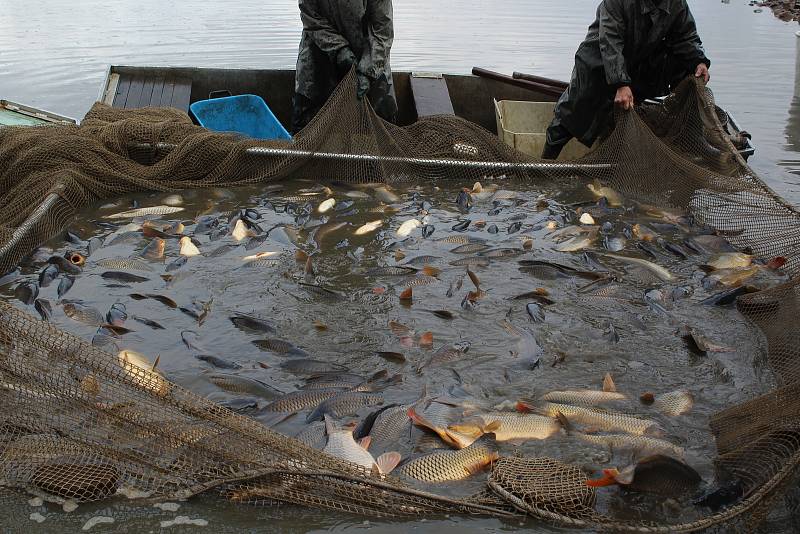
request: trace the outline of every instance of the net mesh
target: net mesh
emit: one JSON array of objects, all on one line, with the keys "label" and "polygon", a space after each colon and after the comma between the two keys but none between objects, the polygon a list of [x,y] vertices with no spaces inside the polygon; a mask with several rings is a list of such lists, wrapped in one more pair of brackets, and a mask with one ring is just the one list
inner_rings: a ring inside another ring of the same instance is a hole
[{"label": "net mesh", "polygon": [[348,76],[314,121],[291,144],[250,140],[207,131],[192,124],[186,115],[170,109],[117,110],[97,103],[80,126],[0,129],[0,208],[5,216],[0,226],[0,272],[8,271],[33,249],[62,230],[79,209],[100,200],[136,191],[228,186],[306,176],[334,180],[394,183],[414,177],[476,179],[503,174],[525,179],[575,177],[600,180],[634,200],[656,206],[683,208],[741,249],[765,258],[784,256],[793,282],[738,298],[737,308],[762,330],[777,388],[765,395],[716,414],[709,423],[718,443],[718,479],[733,478],[742,484],[742,499],[731,507],[684,524],[656,525],[610,518],[595,511],[595,496],[578,467],[547,458],[503,458],[495,464],[486,490],[469,498],[455,498],[416,489],[390,476],[378,476],[306,446],[165,380],[161,375],[133,366],[5,303],[0,305],[0,476],[8,486],[75,502],[99,501],[119,494],[139,499],[186,498],[203,493],[216,494],[235,502],[274,506],[292,504],[378,517],[415,516],[448,513],[480,514],[503,517],[526,514],[560,525],[647,532],[687,532],[711,528],[751,528],[763,520],[794,480],[800,458],[800,364],[800,328],[796,319],[800,310],[800,215],[759,179],[735,150],[738,141],[726,132],[709,91],[690,78],[661,106],[643,105],[637,113],[618,114],[614,131],[600,146],[578,162],[543,163],[514,151],[481,127],[454,117],[431,117],[404,128],[387,124],[353,94],[354,80]]}]

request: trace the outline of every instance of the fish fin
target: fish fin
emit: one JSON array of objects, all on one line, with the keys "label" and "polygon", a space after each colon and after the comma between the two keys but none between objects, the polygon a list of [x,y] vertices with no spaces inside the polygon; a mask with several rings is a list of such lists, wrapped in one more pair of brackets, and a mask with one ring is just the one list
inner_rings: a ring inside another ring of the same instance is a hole
[{"label": "fish fin", "polygon": [[429,429],[433,430],[436,428],[430,422],[417,412],[413,406],[408,409],[407,414],[413,423],[418,426]]},{"label": "fish fin", "polygon": [[587,486],[595,488],[609,486],[617,484],[616,474],[619,472],[615,469],[603,469],[601,477],[587,480],[586,483]]},{"label": "fish fin", "polygon": [[359,441],[359,445],[365,450],[368,450],[372,440],[371,436],[365,436]]},{"label": "fish fin", "polygon": [[502,424],[500,421],[493,421],[488,424],[484,426],[482,430],[484,434],[489,434],[494,433],[501,428]]},{"label": "fish fin", "polygon": [[376,465],[381,474],[389,474],[395,469],[400,462],[402,458],[400,453],[394,451],[383,454],[376,459]]},{"label": "fish fin", "polygon": [[602,391],[607,392],[618,392],[614,381],[610,373],[606,373],[603,379]]},{"label": "fish fin", "polygon": [[574,428],[567,418],[560,411],[555,415],[560,424],[567,434],[573,433]]},{"label": "fish fin", "polygon": [[384,370],[379,371],[374,374],[369,378],[368,382],[373,382],[378,380],[382,380],[388,377],[388,371],[384,369]]},{"label": "fish fin", "polygon": [[425,332],[420,336],[419,341],[419,345],[422,347],[430,347],[433,343],[433,336],[432,332]]},{"label": "fish fin", "polygon": [[323,416],[326,430],[326,433],[330,436],[334,433],[336,429],[335,424],[333,420],[329,415],[326,414]]},{"label": "fish fin", "polygon": [[468,446],[473,442],[467,443],[464,442],[462,437],[457,434],[446,429],[440,429],[436,432],[444,442],[451,447],[459,450]]},{"label": "fish fin", "polygon": [[769,269],[776,270],[782,267],[786,264],[788,258],[781,256],[777,256],[772,259],[768,262],[764,265]]},{"label": "fish fin", "polygon": [[629,485],[633,482],[635,473],[635,465],[630,465],[620,471],[613,469],[604,470],[604,473],[613,477],[617,483],[625,485]]},{"label": "fish fin", "polygon": [[523,400],[518,400],[515,407],[516,411],[522,413],[531,413],[533,410],[531,403]]},{"label": "fish fin", "polygon": [[421,271],[424,275],[433,277],[437,277],[441,272],[441,269],[432,266],[425,264],[427,265],[424,265]]},{"label": "fish fin", "polygon": [[480,437],[483,433],[483,429],[480,428],[480,426],[473,424],[455,424],[451,425],[448,425],[447,430],[458,433],[469,437],[474,438]]},{"label": "fish fin", "polygon": [[418,403],[424,400],[428,397],[428,386],[427,382],[423,384],[417,403]]},{"label": "fish fin", "polygon": [[502,328],[510,334],[521,338],[521,333],[518,328],[513,325],[507,320],[503,320],[498,323]]},{"label": "fish fin", "polygon": [[160,361],[160,355],[157,355],[151,369],[151,371],[155,371]]},{"label": "fish fin", "polygon": [[490,461],[480,460],[470,465],[465,466],[465,470],[471,475],[476,475],[481,473],[491,465]]},{"label": "fish fin", "polygon": [[259,417],[261,423],[268,427],[272,427],[277,425],[285,421],[294,416],[297,412],[272,412]]},{"label": "fish fin", "polygon": [[447,393],[443,393],[432,399],[432,401],[449,406],[456,407],[460,407],[463,401],[456,397],[447,394]]},{"label": "fish fin", "polygon": [[473,272],[468,268],[467,268],[466,272],[478,292],[481,292],[480,283],[480,281],[476,274]]}]

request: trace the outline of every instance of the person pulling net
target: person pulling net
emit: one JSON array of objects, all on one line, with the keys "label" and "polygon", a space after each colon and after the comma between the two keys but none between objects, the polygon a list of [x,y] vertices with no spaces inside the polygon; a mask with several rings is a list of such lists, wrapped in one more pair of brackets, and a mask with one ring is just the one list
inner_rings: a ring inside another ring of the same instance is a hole
[{"label": "person pulling net", "polygon": [[574,138],[590,148],[597,138],[607,135],[611,127],[612,105],[627,110],[633,108],[634,102],[668,94],[690,73],[708,83],[710,60],[706,57],[693,17],[686,0],[639,0],[631,2],[622,0],[605,0],[598,6],[596,19],[589,28],[587,36],[577,50],[570,84],[556,104],[555,115],[546,132],[546,141],[542,155],[542,159],[555,159],[570,140]]}]

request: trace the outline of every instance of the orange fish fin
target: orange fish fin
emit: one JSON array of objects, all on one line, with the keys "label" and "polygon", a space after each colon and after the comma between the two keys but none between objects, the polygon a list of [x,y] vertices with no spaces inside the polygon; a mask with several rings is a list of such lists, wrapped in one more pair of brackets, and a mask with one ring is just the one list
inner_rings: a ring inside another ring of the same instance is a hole
[{"label": "orange fish fin", "polygon": [[446,429],[437,431],[437,433],[443,441],[452,447],[456,449],[462,449],[466,447],[472,442],[466,444],[461,436],[460,438],[457,434]]},{"label": "orange fish fin", "polygon": [[430,347],[433,343],[433,336],[432,332],[425,332],[420,336],[419,341],[419,345],[424,348],[425,347]]},{"label": "orange fish fin", "polygon": [[617,389],[613,379],[610,373],[606,373],[603,379],[603,385],[602,390],[605,392],[617,392]]},{"label": "orange fish fin", "polygon": [[590,479],[586,481],[586,485],[595,488],[600,487],[604,487],[614,485],[618,483],[616,477],[619,472],[615,469],[605,469],[601,472],[604,474],[600,477],[595,479]]},{"label": "orange fish fin", "polygon": [[400,453],[392,451],[394,452],[388,452],[383,454],[376,459],[376,464],[381,474],[388,474],[392,472],[397,466],[400,462],[402,457],[401,457]]},{"label": "orange fish fin", "polygon": [[441,269],[428,265],[424,265],[421,272],[425,275],[427,276],[436,277],[441,273]]},{"label": "orange fish fin", "polygon": [[431,423],[421,415],[412,407],[410,407],[407,413],[413,423],[418,426],[428,429],[436,434],[447,444],[455,448],[462,448],[464,447],[445,429],[437,427]]},{"label": "orange fish fin", "polygon": [[499,421],[493,421],[483,427],[483,432],[488,434],[493,433],[500,429],[501,425],[503,424]]},{"label": "orange fish fin", "polygon": [[516,404],[515,408],[517,412],[524,413],[530,413],[533,411],[533,407],[528,403],[524,401],[520,400],[519,399]]},{"label": "orange fish fin", "polygon": [[371,445],[371,436],[365,436],[359,441],[359,445],[365,450],[368,450],[370,445]]},{"label": "orange fish fin", "polygon": [[465,424],[463,425],[454,424],[452,425],[448,425],[448,430],[460,434],[470,437],[475,438],[479,437],[483,433],[481,428],[476,425]]},{"label": "orange fish fin", "polygon": [[489,458],[484,458],[486,459],[481,459],[472,464],[465,467],[466,471],[471,475],[475,475],[481,473],[490,466],[492,462]]}]

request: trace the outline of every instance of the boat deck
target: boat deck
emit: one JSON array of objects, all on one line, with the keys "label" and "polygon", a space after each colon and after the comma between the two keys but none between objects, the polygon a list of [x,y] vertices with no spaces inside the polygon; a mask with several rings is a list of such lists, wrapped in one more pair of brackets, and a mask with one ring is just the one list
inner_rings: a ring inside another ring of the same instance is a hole
[{"label": "boat deck", "polygon": [[188,110],[191,98],[192,80],[185,77],[136,75],[128,74],[118,74],[116,80],[110,80],[111,83],[117,82],[113,92],[112,106],[117,108],[130,109],[152,106],[157,107],[173,107],[184,111]]}]

